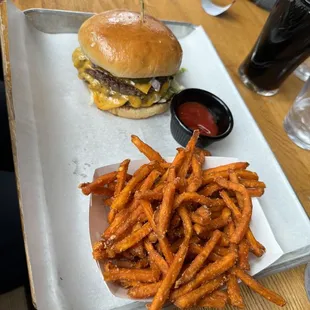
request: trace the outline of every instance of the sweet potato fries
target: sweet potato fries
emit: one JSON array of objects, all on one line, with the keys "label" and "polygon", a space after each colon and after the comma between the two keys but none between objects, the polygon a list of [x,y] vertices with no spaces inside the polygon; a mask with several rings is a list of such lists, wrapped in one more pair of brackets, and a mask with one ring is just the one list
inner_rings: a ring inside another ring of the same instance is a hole
[{"label": "sweet potato fries", "polygon": [[279,306],[285,306],[285,300],[277,294],[262,286],[248,274],[250,267],[248,257],[250,251],[258,257],[264,255],[265,249],[255,238],[249,226],[252,214],[252,196],[262,196],[266,187],[255,172],[247,170],[249,164],[244,161],[204,170],[204,161],[208,159],[208,153],[195,147],[199,131],[195,131],[187,146],[178,150],[175,158],[170,164],[155,150],[137,137],[132,135],[132,143],[151,161],[138,169],[132,176],[128,174],[129,158],[122,162],[117,171],[101,176],[92,182],[81,184],[80,188],[85,195],[101,195],[105,200],[105,207],[110,208],[108,220],[110,225],[102,234],[101,239],[93,247],[93,257],[104,264],[104,280],[115,282],[127,289],[130,297],[136,299],[153,298],[148,310],[161,310],[165,303],[171,302],[182,309],[195,306],[224,308],[227,303],[240,308],[244,308],[244,302],[240,292],[239,279],[263,297]]}]

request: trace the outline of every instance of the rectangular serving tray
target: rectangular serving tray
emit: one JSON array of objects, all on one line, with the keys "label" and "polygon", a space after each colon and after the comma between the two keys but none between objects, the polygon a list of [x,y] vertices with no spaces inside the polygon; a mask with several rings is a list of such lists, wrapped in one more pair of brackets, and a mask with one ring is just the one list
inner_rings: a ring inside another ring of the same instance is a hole
[{"label": "rectangular serving tray", "polygon": [[[91,13],[36,9],[21,12],[9,1],[7,5],[8,23],[2,9],[2,47],[6,52],[8,46],[11,53],[4,53],[7,93],[12,138],[14,146],[23,227],[34,300],[38,308],[55,310],[72,309],[78,310],[97,309],[129,309],[128,303],[119,300],[108,293],[97,267],[91,256],[91,247],[88,232],[88,198],[81,195],[77,188],[78,183],[90,180],[97,167],[120,161],[125,157],[141,158],[140,154],[130,143],[130,134],[137,134],[165,156],[173,156],[178,145],[171,136],[169,126],[169,113],[146,120],[133,121],[118,118],[102,112],[87,104],[90,99],[71,62],[72,47],[78,45],[76,34],[82,22],[93,14]],[[208,37],[201,27],[186,23],[165,21],[180,41],[184,51],[183,65],[188,69],[181,80],[185,87],[203,88],[214,93],[224,100],[233,112],[235,124],[232,134],[221,143],[210,146],[212,155],[234,157],[250,162],[251,166],[267,184],[266,194],[259,200],[276,238],[285,254],[276,263],[259,274],[265,276],[303,264],[310,259],[310,223],[306,214],[267,143],[228,74]],[[130,305],[134,310],[139,306],[135,303]]]}]

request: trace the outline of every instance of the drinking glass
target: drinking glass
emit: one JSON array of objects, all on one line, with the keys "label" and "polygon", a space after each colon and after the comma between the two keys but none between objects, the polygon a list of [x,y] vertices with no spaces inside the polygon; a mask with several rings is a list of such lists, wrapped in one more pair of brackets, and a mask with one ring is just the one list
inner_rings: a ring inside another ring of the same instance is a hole
[{"label": "drinking glass", "polygon": [[242,81],[250,88],[259,94],[266,96],[270,96],[276,94],[280,86],[289,75],[304,61],[310,56],[310,0],[278,0],[273,7],[265,25],[254,47],[239,69],[239,74]]},{"label": "drinking glass", "polygon": [[297,77],[304,81],[307,81],[310,76],[310,58],[309,58],[299,66],[294,72]]},{"label": "drinking glass", "polygon": [[293,105],[285,118],[283,126],[289,137],[295,144],[304,149],[310,150],[310,79],[308,79],[301,91],[297,97]]}]

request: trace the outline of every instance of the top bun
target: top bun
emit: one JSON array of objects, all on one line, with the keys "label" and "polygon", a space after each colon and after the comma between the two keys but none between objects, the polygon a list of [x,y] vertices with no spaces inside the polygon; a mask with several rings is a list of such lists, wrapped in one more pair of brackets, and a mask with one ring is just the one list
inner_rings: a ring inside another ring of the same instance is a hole
[{"label": "top bun", "polygon": [[113,76],[124,78],[145,78],[174,75],[178,70],[181,64],[182,56],[182,50],[178,41],[170,29],[165,26],[162,22],[145,14],[143,23],[140,19],[140,13],[122,10],[111,10],[93,16],[84,22],[80,28],[78,35],[79,42],[83,52],[89,58],[91,62],[110,72]]}]

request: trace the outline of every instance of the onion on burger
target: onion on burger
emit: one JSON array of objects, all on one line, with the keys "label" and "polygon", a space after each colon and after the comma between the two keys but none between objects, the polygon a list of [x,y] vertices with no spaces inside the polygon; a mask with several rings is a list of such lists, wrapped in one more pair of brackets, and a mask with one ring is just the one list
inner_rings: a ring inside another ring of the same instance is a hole
[{"label": "onion on burger", "polygon": [[182,57],[182,49],[177,39],[169,28],[162,22],[145,14],[142,22],[138,12],[134,12],[122,10],[112,10],[95,15],[84,22],[78,32],[79,47],[73,52],[72,58],[74,65],[78,71],[79,78],[85,81],[89,89],[92,93],[94,102],[99,109],[104,110],[121,117],[136,119],[141,119],[165,112],[168,108],[171,97],[178,91],[178,84],[173,80],[180,68]]}]

